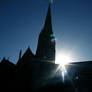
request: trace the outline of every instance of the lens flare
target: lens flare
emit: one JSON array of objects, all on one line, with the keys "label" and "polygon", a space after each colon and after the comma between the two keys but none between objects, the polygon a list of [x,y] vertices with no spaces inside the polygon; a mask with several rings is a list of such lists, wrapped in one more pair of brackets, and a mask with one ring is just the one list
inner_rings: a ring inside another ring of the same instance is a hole
[{"label": "lens flare", "polygon": [[56,62],[54,63],[59,64],[58,70],[59,68],[61,71],[63,81],[64,83],[65,77],[67,74],[67,72],[66,65],[70,63],[68,62],[72,62],[72,57],[71,59],[70,55],[64,54],[58,54],[56,57]]},{"label": "lens flare", "polygon": [[70,55],[64,54],[58,54],[56,57],[56,62],[54,63],[59,64],[62,66],[64,66],[70,62],[72,62],[72,59]]}]

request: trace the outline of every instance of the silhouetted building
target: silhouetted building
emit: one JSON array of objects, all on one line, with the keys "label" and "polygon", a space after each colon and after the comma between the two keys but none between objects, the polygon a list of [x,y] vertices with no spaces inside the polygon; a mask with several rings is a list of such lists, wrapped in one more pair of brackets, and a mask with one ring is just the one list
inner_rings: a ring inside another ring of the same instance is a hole
[{"label": "silhouetted building", "polygon": [[55,77],[55,73],[57,72],[56,69],[58,66],[59,65],[55,65],[55,43],[56,43],[54,35],[52,31],[51,15],[51,13],[50,4],[48,10],[45,23],[44,27],[39,36],[38,44],[37,48],[36,55],[33,54],[29,47],[28,48],[22,57],[21,56],[20,54],[22,53],[19,53],[19,60],[17,64],[17,67],[18,71],[22,72],[22,73],[26,73],[26,77],[24,74],[22,75],[25,76],[25,80],[26,78],[31,81],[30,82],[29,84],[31,85],[31,86],[33,90],[37,88],[39,88],[47,84],[48,84],[49,81],[46,80],[49,80]]},{"label": "silhouetted building", "polygon": [[10,72],[16,70],[16,66],[8,60],[7,61],[4,57],[0,64],[0,72]]},{"label": "silhouetted building", "polygon": [[48,12],[46,18],[45,24],[43,29],[42,30],[39,36],[38,45],[36,53],[37,59],[39,59],[44,62],[50,62],[55,63],[55,39],[52,29],[51,15],[51,11],[50,6],[49,4]]},{"label": "silhouetted building", "polygon": [[[35,56],[34,55],[30,49],[29,46],[28,48],[24,54],[19,60],[17,63],[17,66],[20,67],[24,65],[28,64],[32,62]],[[20,57],[20,52],[19,55]]]},{"label": "silhouetted building", "polygon": [[21,59],[22,55],[22,51],[20,49],[19,57],[19,61]]},{"label": "silhouetted building", "polygon": [[[3,59],[0,64],[0,89],[3,87],[8,88],[6,87],[11,88],[11,87],[16,89],[19,90],[18,88],[21,88],[21,90],[26,91],[30,89],[31,92],[35,92],[33,91],[40,92],[45,92],[49,91],[58,92],[60,91],[65,92],[92,92],[92,87],[91,89],[92,83],[92,63],[91,62],[79,63],[72,63],[68,65],[67,70],[67,75],[62,77],[62,73],[65,73],[61,70],[63,69],[60,69],[58,64],[55,64],[55,46],[56,42],[55,37],[52,30],[51,13],[50,4],[49,6],[45,22],[44,26],[39,36],[37,49],[36,54],[37,55],[34,55],[29,47],[28,48],[22,57],[22,52],[20,51],[19,55],[19,59],[16,65],[12,64],[9,60]],[[63,77],[65,77],[65,78],[63,81]],[[76,89],[77,87],[78,91],[76,91]]]}]

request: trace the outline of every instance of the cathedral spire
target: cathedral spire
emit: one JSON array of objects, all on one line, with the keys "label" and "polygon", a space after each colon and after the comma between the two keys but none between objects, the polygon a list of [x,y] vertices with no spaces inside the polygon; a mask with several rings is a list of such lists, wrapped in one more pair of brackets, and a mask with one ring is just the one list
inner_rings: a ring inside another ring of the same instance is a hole
[{"label": "cathedral spire", "polygon": [[51,28],[52,30],[52,25],[51,20],[52,22],[51,17],[51,4],[49,4],[48,10],[45,22],[44,28]]},{"label": "cathedral spire", "polygon": [[19,55],[19,61],[21,59],[22,51],[23,50],[20,50]]},{"label": "cathedral spire", "polygon": [[38,58],[39,59],[44,62],[50,62],[55,63],[55,39],[52,29],[51,13],[51,8],[49,7],[51,7],[49,3],[48,11],[46,17],[45,23],[43,29],[40,34],[39,37],[38,44],[37,48],[36,55]]}]

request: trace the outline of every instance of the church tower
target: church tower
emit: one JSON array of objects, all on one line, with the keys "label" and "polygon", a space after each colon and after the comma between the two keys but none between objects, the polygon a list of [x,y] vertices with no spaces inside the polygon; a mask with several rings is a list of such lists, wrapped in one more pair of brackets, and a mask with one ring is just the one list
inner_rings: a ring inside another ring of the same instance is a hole
[{"label": "church tower", "polygon": [[56,45],[55,37],[52,30],[51,14],[51,10],[50,5],[49,5],[47,14],[44,26],[39,36],[38,45],[36,53],[37,60],[38,59],[44,62],[48,62],[55,63],[55,43]]}]

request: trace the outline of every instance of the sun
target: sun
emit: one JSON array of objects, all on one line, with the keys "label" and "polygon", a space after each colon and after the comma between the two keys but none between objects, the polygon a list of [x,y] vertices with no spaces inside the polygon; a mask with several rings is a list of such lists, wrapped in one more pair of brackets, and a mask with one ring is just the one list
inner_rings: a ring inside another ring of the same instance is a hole
[{"label": "sun", "polygon": [[66,54],[58,53],[60,54],[56,55],[56,59],[55,63],[57,64],[61,64],[59,65],[64,66],[70,62],[72,62],[72,57],[70,55]]},{"label": "sun", "polygon": [[63,83],[65,79],[65,75],[67,75],[67,70],[66,65],[68,65],[71,61],[72,63],[72,57],[68,54],[66,54],[62,53],[64,54],[60,53],[56,55],[56,59],[55,63],[58,64],[59,64],[57,71],[58,70],[62,70],[61,75],[62,75]]}]

